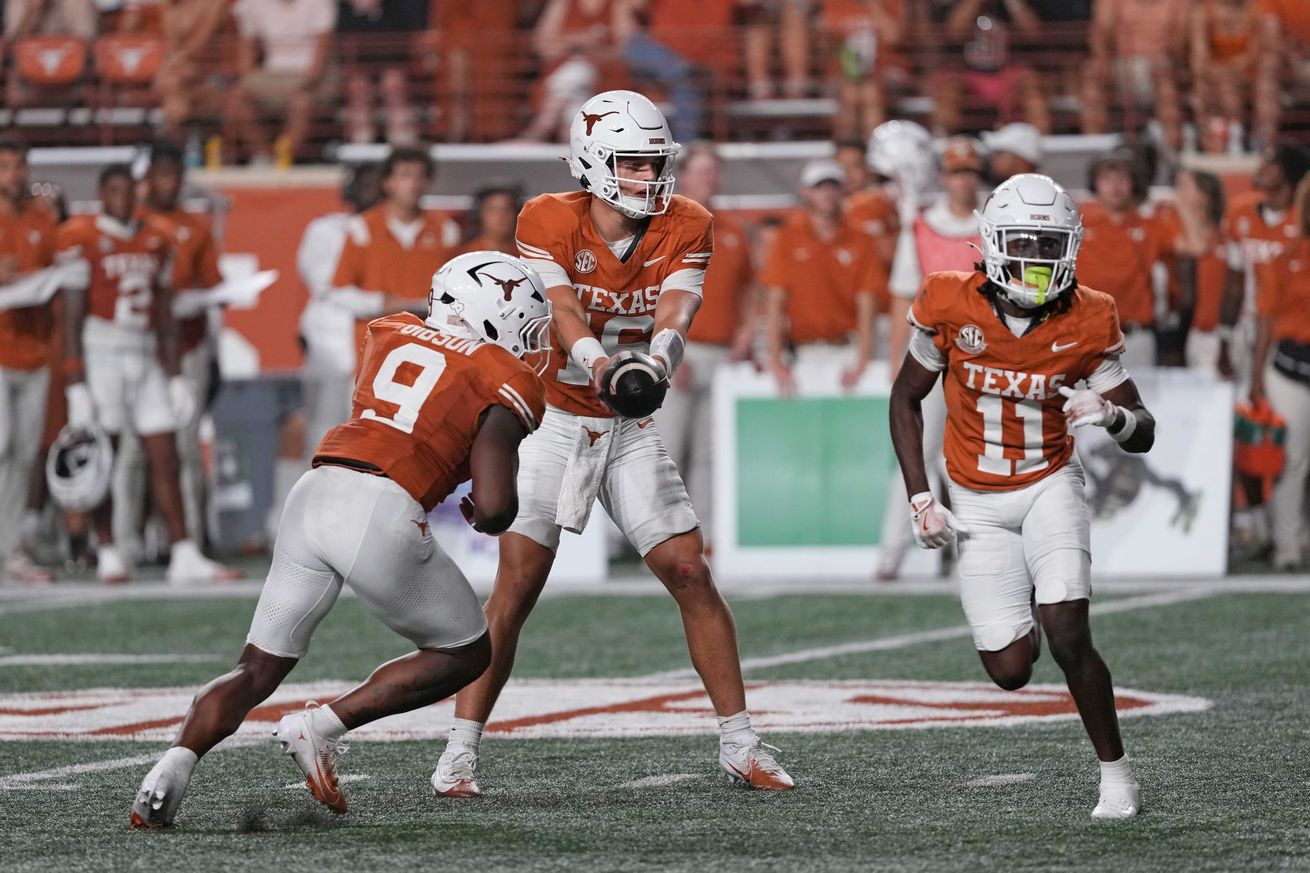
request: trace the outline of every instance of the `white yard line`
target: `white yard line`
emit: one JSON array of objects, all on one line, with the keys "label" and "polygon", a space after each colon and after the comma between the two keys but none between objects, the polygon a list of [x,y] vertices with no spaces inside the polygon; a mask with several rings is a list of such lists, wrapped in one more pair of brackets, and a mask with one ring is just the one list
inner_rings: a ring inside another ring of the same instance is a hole
[{"label": "white yard line", "polygon": [[619,788],[640,789],[665,787],[688,781],[704,778],[704,774],[692,774],[680,773],[649,776],[622,783]]},{"label": "white yard line", "polygon": [[39,787],[36,783],[43,783],[50,780],[90,773],[129,768],[155,762],[159,756],[158,751],[154,753],[110,759],[60,767],[39,771],[0,776],[0,791]]},{"label": "white yard line", "polygon": [[999,774],[979,777],[963,783],[964,787],[999,787],[1032,782],[1036,780],[1036,773],[1018,773],[1016,774]]},{"label": "white yard line", "polygon": [[[741,664],[743,671],[821,660],[849,655],[906,648],[924,643],[969,637],[972,633],[966,624],[822,647],[816,647],[777,655],[743,658]],[[1118,599],[1092,604],[1091,609],[1092,615],[1100,615],[1125,612],[1207,598],[1227,593],[1217,586],[1196,587]],[[695,678],[697,674],[692,667],[644,675],[639,679],[652,681]]]},{"label": "white yard line", "polygon": [[181,663],[211,663],[229,660],[223,657],[206,655],[160,654],[77,653],[51,653],[45,654],[11,655],[0,655],[0,666],[48,666],[103,665],[168,664]]}]

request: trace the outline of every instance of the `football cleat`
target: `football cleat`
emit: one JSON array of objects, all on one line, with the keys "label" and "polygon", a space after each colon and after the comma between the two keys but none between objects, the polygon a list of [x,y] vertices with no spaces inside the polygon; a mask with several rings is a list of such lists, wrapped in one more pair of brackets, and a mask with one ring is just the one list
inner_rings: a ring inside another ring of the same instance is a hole
[{"label": "football cleat", "polygon": [[132,805],[130,817],[130,829],[154,829],[171,826],[181,802],[188,788],[192,770],[180,765],[166,757],[158,762],[143,780]]},{"label": "football cleat", "polygon": [[456,746],[447,748],[440,758],[432,775],[431,782],[434,794],[440,797],[463,798],[481,796],[481,790],[475,778],[475,774],[478,758],[476,753],[466,748]]},{"label": "football cleat", "polygon": [[794,781],[769,752],[779,750],[760,741],[752,745],[721,743],[719,761],[727,776],[727,781],[732,784],[743,784],[750,788],[762,790],[789,790],[795,787]]},{"label": "football cleat", "polygon": [[310,701],[304,711],[284,716],[272,734],[307,777],[307,786],[316,799],[335,813],[345,813],[347,809],[347,799],[340,787],[335,767],[337,758],[347,750],[345,744],[322,736],[315,732],[310,717],[310,711],[319,705]]},{"label": "football cleat", "polygon": [[242,577],[239,572],[206,558],[192,540],[182,540],[172,545],[169,564],[166,575],[169,585],[178,586],[216,582],[233,581]]},{"label": "football cleat", "polygon": [[1095,819],[1118,820],[1135,818],[1142,809],[1142,799],[1140,785],[1134,784],[1110,784],[1101,786],[1099,800],[1091,815]]},{"label": "football cleat", "polygon": [[121,553],[112,545],[105,545],[97,548],[96,553],[96,579],[106,585],[127,583],[130,579],[130,574],[126,562]]}]

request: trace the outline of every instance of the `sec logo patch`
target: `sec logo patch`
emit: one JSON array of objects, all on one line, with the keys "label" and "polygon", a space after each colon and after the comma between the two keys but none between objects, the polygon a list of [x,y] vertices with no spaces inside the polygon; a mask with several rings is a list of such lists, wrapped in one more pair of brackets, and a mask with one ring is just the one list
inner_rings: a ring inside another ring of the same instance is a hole
[{"label": "sec logo patch", "polygon": [[962,327],[956,338],[956,345],[967,354],[973,355],[978,354],[985,350],[986,344],[983,334],[980,328],[973,324],[969,324]]},{"label": "sec logo patch", "polygon": [[575,271],[579,273],[590,273],[596,268],[597,264],[595,255],[589,250],[581,250],[575,254],[574,265]]}]

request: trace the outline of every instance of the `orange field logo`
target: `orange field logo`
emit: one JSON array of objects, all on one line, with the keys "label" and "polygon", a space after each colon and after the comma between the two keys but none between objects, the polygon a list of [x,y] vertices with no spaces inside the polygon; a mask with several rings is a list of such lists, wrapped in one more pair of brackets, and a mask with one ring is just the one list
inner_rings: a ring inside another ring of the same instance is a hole
[{"label": "orange field logo", "polygon": [[[944,727],[1001,727],[1078,719],[1076,709],[1064,686],[1040,685],[1009,693],[989,684],[882,680],[748,682],[754,726],[763,732],[833,732]],[[713,710],[699,683],[610,679],[592,680],[538,680],[511,682],[506,688],[486,732],[513,738],[622,737],[710,734],[718,731]],[[0,740],[126,740],[167,741],[173,737],[193,697],[194,688],[107,689],[0,695]],[[351,732],[351,738],[376,741],[431,740],[445,738],[453,712],[452,700],[428,708],[384,719]],[[238,734],[264,738],[284,714],[302,709],[308,700],[326,701],[355,685],[350,681],[284,685],[244,722]],[[1205,711],[1212,703],[1199,697],[1119,689],[1116,701],[1121,718]]]}]

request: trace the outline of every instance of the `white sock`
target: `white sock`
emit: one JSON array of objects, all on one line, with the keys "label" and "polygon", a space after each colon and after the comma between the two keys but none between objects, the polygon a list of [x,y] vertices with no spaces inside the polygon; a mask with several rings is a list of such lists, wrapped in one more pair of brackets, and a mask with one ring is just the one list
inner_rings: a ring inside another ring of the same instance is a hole
[{"label": "white sock", "polygon": [[759,738],[752,728],[750,715],[748,711],[744,710],[734,715],[717,719],[721,733],[721,744],[730,744],[750,746],[759,742]]},{"label": "white sock", "polygon": [[448,747],[464,747],[475,754],[479,752],[480,742],[485,725],[484,723],[471,720],[455,718],[449,731],[448,742]]},{"label": "white sock", "polygon": [[175,746],[168,749],[161,760],[161,764],[167,763],[171,768],[182,769],[189,777],[199,758],[194,751],[180,746]]},{"label": "white sock", "polygon": [[329,705],[322,705],[310,710],[309,717],[313,730],[321,736],[334,741],[339,739],[346,734],[348,730]]},{"label": "white sock", "polygon": [[1100,761],[1101,785],[1137,785],[1136,781],[1131,771],[1129,759],[1126,754],[1116,761]]}]

